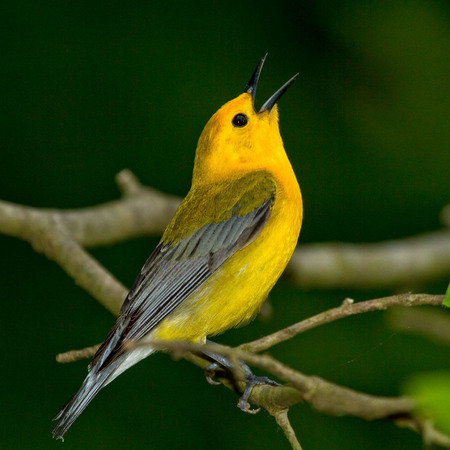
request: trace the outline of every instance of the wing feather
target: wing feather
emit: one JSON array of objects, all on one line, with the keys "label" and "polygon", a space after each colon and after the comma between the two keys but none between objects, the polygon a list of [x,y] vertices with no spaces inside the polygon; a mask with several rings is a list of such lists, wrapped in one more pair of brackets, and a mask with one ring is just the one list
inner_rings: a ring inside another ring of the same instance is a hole
[{"label": "wing feather", "polygon": [[[122,344],[129,340],[137,340],[143,338],[193,293],[197,289],[233,254],[250,243],[261,231],[270,215],[275,197],[275,189],[273,181],[253,209],[241,215],[242,209],[247,207],[244,203],[246,199],[255,197],[254,191],[259,189],[258,183],[254,183],[231,205],[231,215],[227,219],[212,223],[207,223],[184,238],[178,240],[173,244],[162,241],[147,260],[126,299],[115,325],[91,362],[90,367],[99,366],[100,370],[119,358],[125,351]],[[193,209],[190,214],[203,214]],[[266,185],[268,180],[264,178]],[[210,201],[214,204],[214,198]]]},{"label": "wing feather", "polygon": [[234,212],[229,219],[216,223],[207,224],[172,246],[161,242],[147,261],[133,287],[129,293],[114,328],[95,356],[90,365],[91,368],[99,364],[100,370],[119,358],[125,351],[122,344],[129,340],[137,340],[143,338],[193,293],[197,289],[235,252],[249,244],[260,232],[270,215],[275,196],[272,192],[270,196],[252,211],[240,217]]},{"label": "wing feather", "polygon": [[57,423],[53,431],[54,436],[61,438],[74,421],[100,389],[129,367],[148,355],[152,349],[136,349],[129,351],[123,344],[130,340],[142,339],[192,294],[237,251],[250,244],[259,234],[270,216],[276,193],[274,181],[267,172],[253,173],[232,182],[226,186],[217,186],[216,195],[207,196],[211,191],[190,193],[178,210],[168,227],[162,239],[143,267],[126,298],[119,316],[107,337],[88,366],[89,373],[79,391],[62,409],[56,417]]},{"label": "wing feather", "polygon": [[[186,246],[182,240],[178,245],[184,250],[180,251],[162,253],[156,260],[153,266],[144,279],[142,288],[136,293],[132,303],[134,307],[131,319],[126,329],[122,331],[120,341],[141,339],[183,302],[237,250],[245,245],[258,222],[255,218],[257,214],[253,212],[235,220],[231,226],[225,221],[218,224],[209,224],[204,226],[205,230],[198,230],[192,238],[185,238],[189,241]],[[265,214],[259,214],[257,218],[269,216],[270,212],[270,200],[260,205]],[[224,247],[218,244],[225,241],[229,244]],[[203,236],[210,237],[207,241],[203,242]],[[123,315],[130,316],[126,310]],[[241,243],[239,237],[243,238]]]}]

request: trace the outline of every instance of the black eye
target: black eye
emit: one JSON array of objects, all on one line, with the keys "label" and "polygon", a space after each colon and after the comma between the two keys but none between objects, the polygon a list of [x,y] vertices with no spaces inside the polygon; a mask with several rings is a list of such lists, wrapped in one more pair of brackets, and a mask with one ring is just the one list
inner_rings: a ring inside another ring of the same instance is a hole
[{"label": "black eye", "polygon": [[241,113],[239,113],[233,117],[232,122],[233,126],[238,127],[243,127],[248,123],[248,119],[246,115]]}]

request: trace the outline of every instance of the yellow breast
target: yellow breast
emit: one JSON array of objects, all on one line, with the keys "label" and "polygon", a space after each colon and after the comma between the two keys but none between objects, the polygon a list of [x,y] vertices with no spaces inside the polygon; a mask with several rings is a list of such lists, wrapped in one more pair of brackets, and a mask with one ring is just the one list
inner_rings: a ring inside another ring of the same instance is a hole
[{"label": "yellow breast", "polygon": [[163,339],[202,341],[208,336],[219,334],[227,329],[250,321],[259,310],[269,292],[284,270],[295,248],[300,230],[302,218],[302,205],[299,187],[292,170],[287,179],[284,171],[283,184],[277,182],[277,193],[271,216],[259,236],[245,248],[236,252],[228,261],[179,307],[156,328],[153,337]]}]

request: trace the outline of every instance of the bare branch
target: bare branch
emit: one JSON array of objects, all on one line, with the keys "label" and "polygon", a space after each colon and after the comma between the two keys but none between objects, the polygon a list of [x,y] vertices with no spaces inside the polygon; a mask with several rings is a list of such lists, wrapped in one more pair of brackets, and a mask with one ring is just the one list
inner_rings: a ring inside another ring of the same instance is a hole
[{"label": "bare branch", "polygon": [[116,178],[120,189],[125,196],[121,199],[95,206],[73,210],[63,210],[43,208],[34,208],[0,201],[0,233],[30,241],[30,234],[35,234],[36,228],[46,229],[46,224],[57,223],[78,243],[86,247],[92,247],[108,245],[136,237],[147,235],[160,235],[174,213],[180,201],[178,198],[161,193],[153,189],[142,186],[129,171],[125,170],[118,174]]},{"label": "bare branch", "polygon": [[442,305],[444,299],[444,295],[413,294],[408,293],[398,295],[365,301],[357,303],[351,303],[344,301],[341,306],[323,312],[299,322],[265,337],[248,343],[243,344],[239,347],[243,350],[254,352],[258,352],[266,350],[299,334],[319,326],[353,315],[386,309],[393,306],[402,306],[406,307],[428,305]]},{"label": "bare branch", "polygon": [[283,431],[291,446],[293,450],[303,450],[296,436],[295,432],[292,427],[288,418],[288,409],[284,409],[272,414],[280,427]]},{"label": "bare branch", "polygon": [[79,350],[74,350],[67,352],[61,353],[56,355],[56,361],[63,364],[68,363],[74,362],[83,359],[88,359],[92,358],[100,346],[99,344],[93,346],[84,348]]},{"label": "bare branch", "polygon": [[117,315],[127,293],[127,289],[108,271],[95,259],[86,252],[77,242],[70,238],[62,227],[57,223],[51,224],[49,221],[45,229],[37,229],[35,234],[30,233],[30,241],[36,251],[44,253],[48,258],[57,262],[76,283],[90,294],[112,313]]},{"label": "bare branch", "polygon": [[[185,356],[186,351],[198,354],[205,350],[236,360],[245,362],[252,366],[262,369],[276,376],[287,383],[298,391],[294,396],[291,391],[282,392],[285,387],[264,386],[264,395],[260,391],[257,397],[250,396],[250,401],[255,404],[268,410],[285,409],[298,403],[307,402],[315,409],[326,414],[339,416],[348,415],[359,417],[368,420],[384,419],[399,415],[411,415],[413,410],[413,400],[405,398],[379,397],[361,393],[353,390],[327,381],[319,377],[305,375],[288,367],[269,355],[260,355],[220,345],[201,344],[184,341],[153,341],[149,343],[133,343],[130,348],[148,346],[173,353],[178,357]],[[252,391],[258,391],[258,386],[255,386]],[[282,393],[281,397],[277,396]]]},{"label": "bare branch", "polygon": [[412,430],[419,434],[422,434],[424,444],[424,448],[430,448],[435,445],[445,448],[450,448],[450,437],[442,433],[434,428],[430,422],[424,421],[420,422],[416,420],[410,418],[404,417],[399,418],[395,420],[396,425],[400,427],[407,428]]},{"label": "bare branch", "polygon": [[[171,352],[178,358],[182,356],[203,368],[210,363],[197,356],[193,356],[185,352],[201,353],[202,350],[209,350],[235,360],[243,361],[255,367],[261,368],[286,382],[291,386],[280,386],[276,387],[268,385],[255,386],[252,390],[249,399],[251,403],[265,409],[274,416],[296,404],[305,402],[318,411],[325,414],[339,416],[349,415],[370,421],[383,419],[392,420],[400,426],[409,428],[420,434],[424,434],[427,440],[446,448],[450,448],[450,438],[436,430],[428,423],[414,417],[414,403],[412,399],[405,397],[383,397],[366,394],[335,384],[315,376],[307,376],[290,368],[268,355],[257,355],[234,348],[205,344],[201,344],[184,341],[154,341],[150,344],[136,343],[131,347],[150,345],[154,348]],[[224,385],[234,390],[228,379],[221,379],[219,374],[219,379]],[[243,391],[245,385],[238,382],[238,387]]]},{"label": "bare branch", "polygon": [[419,311],[415,309],[399,309],[393,308],[387,315],[388,320],[393,327],[405,333],[415,334],[428,339],[435,343],[442,345],[450,346],[450,315],[444,311],[426,308]]},{"label": "bare branch", "polygon": [[298,285],[304,288],[352,288],[365,289],[372,288],[381,289],[397,287],[403,288],[431,281],[450,278],[450,229],[443,230],[419,235],[402,239],[369,244],[325,243],[302,245],[296,250],[286,270],[286,274]]},{"label": "bare branch", "polygon": [[84,359],[91,359],[95,354],[97,350],[101,344],[96,344],[91,346],[80,349],[66,351],[56,355],[56,361],[63,364],[75,362]]},{"label": "bare branch", "polygon": [[[401,287],[450,277],[450,230],[447,229],[408,238],[371,244],[353,244],[337,243],[303,244],[295,252],[287,268],[286,272],[297,285],[306,288],[382,288]],[[86,247],[102,246],[144,235],[157,235],[161,234],[178,206],[180,199],[143,186],[130,171],[124,170],[117,175],[116,180],[123,195],[122,199],[87,208],[72,210],[62,210],[42,208],[33,208],[2,201],[0,201],[0,232],[29,241],[34,228],[56,220],[74,240]],[[448,215],[446,207],[442,212],[443,222]]]},{"label": "bare branch", "polygon": [[[380,310],[384,310],[393,306],[401,306],[405,307],[429,305],[438,306],[442,305],[444,296],[440,295],[416,294],[407,293],[398,295],[354,303],[349,299],[345,299],[340,306],[323,312],[299,322],[281,330],[254,341],[239,345],[239,349],[250,352],[257,352],[264,351],[280,343],[290,339],[297,335],[319,326],[350,316],[363,313]],[[92,357],[95,353],[94,346],[79,350],[74,350],[59,354],[60,362],[71,362],[81,359]]]}]

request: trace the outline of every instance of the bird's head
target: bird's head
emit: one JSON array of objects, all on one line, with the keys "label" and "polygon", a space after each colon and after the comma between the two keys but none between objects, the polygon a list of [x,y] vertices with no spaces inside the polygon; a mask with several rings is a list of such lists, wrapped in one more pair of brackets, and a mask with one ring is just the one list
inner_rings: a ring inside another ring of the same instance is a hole
[{"label": "bird's head", "polygon": [[278,123],[278,109],[276,103],[293,82],[298,74],[291,78],[266,101],[258,112],[255,108],[255,94],[260,73],[267,55],[265,55],[258,64],[244,92],[236,98],[223,105],[211,118],[206,125],[200,137],[197,148],[193,178],[193,183],[207,183],[220,181],[256,170],[271,169],[287,162],[287,158],[280,135]]}]

